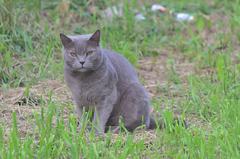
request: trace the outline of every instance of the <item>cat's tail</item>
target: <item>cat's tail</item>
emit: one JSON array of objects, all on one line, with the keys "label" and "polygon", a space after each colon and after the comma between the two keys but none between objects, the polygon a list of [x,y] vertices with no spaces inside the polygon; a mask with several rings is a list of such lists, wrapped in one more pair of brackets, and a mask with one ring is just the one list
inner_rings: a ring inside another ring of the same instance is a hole
[{"label": "cat's tail", "polygon": [[163,121],[157,121],[152,117],[150,117],[150,123],[148,129],[152,130],[153,129],[160,128],[160,129],[164,127],[164,125]]}]

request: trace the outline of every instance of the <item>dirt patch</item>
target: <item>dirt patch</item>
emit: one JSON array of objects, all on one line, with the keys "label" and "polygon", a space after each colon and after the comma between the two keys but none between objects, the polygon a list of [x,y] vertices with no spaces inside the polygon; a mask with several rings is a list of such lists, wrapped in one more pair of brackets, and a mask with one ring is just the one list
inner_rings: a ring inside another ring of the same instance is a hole
[{"label": "dirt patch", "polygon": [[[167,91],[174,91],[174,86],[173,88],[174,83],[170,79],[172,75],[170,74],[175,74],[172,76],[176,76],[180,81],[182,85],[186,85],[187,81],[187,77],[195,72],[194,68],[194,64],[189,62],[185,60],[181,54],[176,54],[173,58],[172,55],[170,56],[171,55],[166,53],[162,54],[157,57],[145,57],[139,60],[139,67],[138,72],[141,79],[142,77],[145,88],[149,91],[151,97],[157,97],[164,94],[164,88],[170,89]],[[168,63],[169,58],[170,58],[174,61],[172,65]]]},{"label": "dirt patch", "polygon": [[20,135],[24,137],[27,133],[31,133],[33,130],[32,122],[31,121],[34,117],[34,112],[40,112],[41,106],[44,106],[44,102],[51,100],[52,101],[56,101],[59,103],[67,103],[71,102],[71,97],[69,92],[67,88],[63,82],[54,80],[47,80],[40,83],[27,89],[25,88],[20,88],[10,89],[5,91],[0,89],[0,123],[5,126],[5,131],[8,132],[10,131],[12,124],[12,112],[16,112],[18,124],[18,127],[20,131]]},{"label": "dirt patch", "polygon": [[[233,63],[233,64],[238,63],[240,62],[239,54],[240,48],[238,34],[234,33],[237,30],[229,26],[230,23],[232,23],[230,17],[226,15],[227,14],[222,11],[216,11],[218,12],[214,12],[209,16],[204,17],[211,22],[211,27],[200,32],[200,35],[203,40],[206,47],[206,48],[210,46],[214,46],[213,51],[214,53],[219,52],[224,52],[231,48],[230,50],[232,50],[231,55],[231,59]],[[230,35],[232,36],[227,36]]]}]

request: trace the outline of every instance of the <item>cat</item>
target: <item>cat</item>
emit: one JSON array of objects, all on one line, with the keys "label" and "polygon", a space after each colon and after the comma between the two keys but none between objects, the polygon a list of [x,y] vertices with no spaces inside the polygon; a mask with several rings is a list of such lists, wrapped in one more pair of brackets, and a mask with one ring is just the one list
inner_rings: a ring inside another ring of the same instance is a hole
[{"label": "cat", "polygon": [[109,50],[100,47],[100,30],[97,30],[94,34],[67,36],[61,33],[60,38],[63,46],[64,64],[64,77],[67,84],[71,91],[73,100],[76,106],[76,111],[79,118],[83,115],[83,110],[87,110],[90,108],[94,108],[93,122],[96,127],[96,133],[104,133],[110,127],[119,127],[120,118],[127,131],[132,131],[143,124],[148,129],[152,129],[156,127],[155,120],[150,115],[150,100],[146,91],[139,81],[137,74],[133,67],[126,58],[119,54]]}]

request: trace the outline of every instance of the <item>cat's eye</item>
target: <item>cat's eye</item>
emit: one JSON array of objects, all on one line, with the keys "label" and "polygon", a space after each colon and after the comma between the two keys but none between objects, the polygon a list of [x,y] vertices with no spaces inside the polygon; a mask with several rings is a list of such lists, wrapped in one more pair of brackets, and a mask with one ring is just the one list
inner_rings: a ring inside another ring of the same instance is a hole
[{"label": "cat's eye", "polygon": [[88,51],[86,54],[86,56],[88,56],[93,54],[93,51]]},{"label": "cat's eye", "polygon": [[71,56],[75,57],[76,55],[76,53],[71,51],[70,54]]}]

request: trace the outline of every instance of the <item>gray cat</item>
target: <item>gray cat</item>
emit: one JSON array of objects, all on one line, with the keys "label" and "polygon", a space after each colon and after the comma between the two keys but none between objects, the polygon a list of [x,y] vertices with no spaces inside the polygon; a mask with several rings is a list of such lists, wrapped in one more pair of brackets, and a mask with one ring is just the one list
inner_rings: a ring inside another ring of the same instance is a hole
[{"label": "gray cat", "polygon": [[86,111],[90,108],[94,108],[94,113],[93,120],[97,133],[104,133],[109,126],[114,127],[118,127],[120,118],[127,130],[132,131],[139,126],[144,125],[149,129],[156,128],[156,123],[150,116],[150,111],[149,98],[144,88],[140,83],[134,69],[128,61],[122,56],[112,51],[103,49],[99,46],[100,38],[100,32],[98,29],[94,34],[88,35],[67,36],[63,34],[59,34],[63,45],[64,61],[65,62],[64,69],[65,80],[72,93],[73,98],[78,116],[81,117],[83,112],[84,107]]}]

